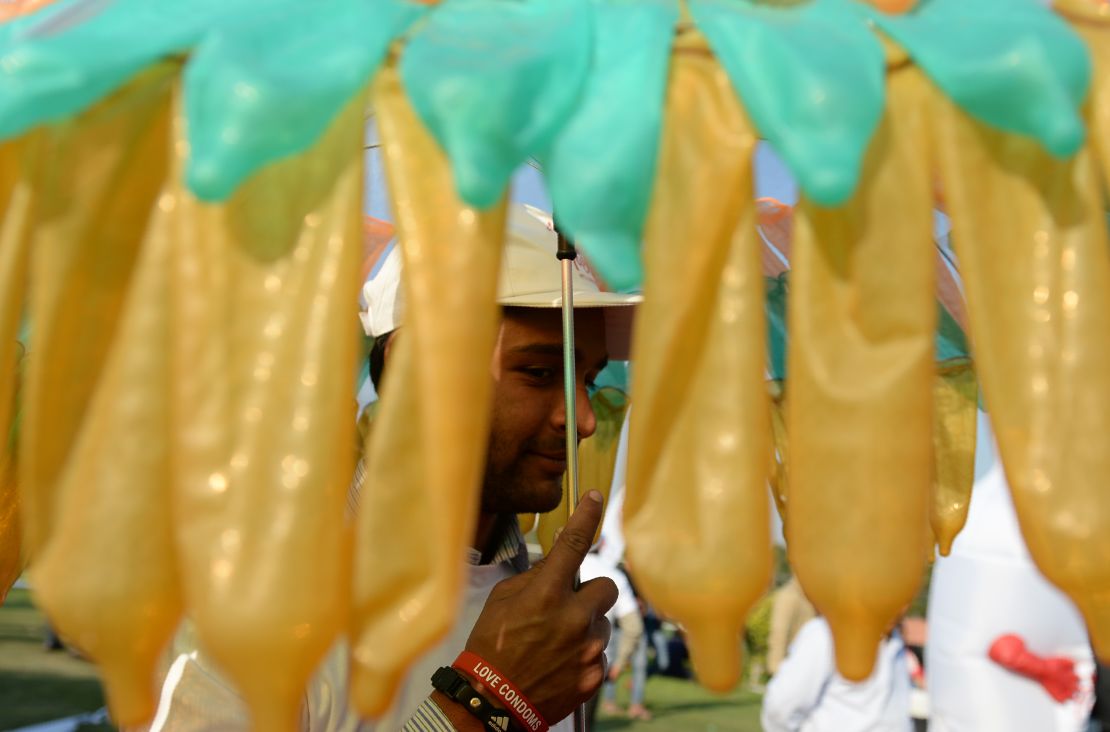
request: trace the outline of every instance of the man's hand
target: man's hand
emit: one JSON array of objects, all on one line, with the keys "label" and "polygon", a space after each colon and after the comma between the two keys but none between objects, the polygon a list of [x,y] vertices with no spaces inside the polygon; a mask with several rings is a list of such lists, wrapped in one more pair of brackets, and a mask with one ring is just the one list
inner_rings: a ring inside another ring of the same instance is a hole
[{"label": "man's hand", "polygon": [[465,648],[483,658],[515,684],[551,725],[570,715],[576,706],[591,698],[604,679],[604,652],[612,629],[604,614],[617,600],[617,586],[607,578],[593,579],[575,591],[573,586],[578,569],[589,548],[602,515],[601,495],[592,490],[581,502],[547,557],[527,572],[502,581],[494,587],[468,640]]}]

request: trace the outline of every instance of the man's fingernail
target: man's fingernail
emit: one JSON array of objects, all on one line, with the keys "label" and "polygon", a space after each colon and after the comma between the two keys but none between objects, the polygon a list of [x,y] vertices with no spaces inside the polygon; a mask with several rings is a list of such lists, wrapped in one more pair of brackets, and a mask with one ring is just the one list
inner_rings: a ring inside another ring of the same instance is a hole
[{"label": "man's fingernail", "polygon": [[595,490],[591,490],[587,495],[587,497],[597,502],[602,502],[603,498],[599,491]]},{"label": "man's fingernail", "polygon": [[553,535],[553,541],[557,541],[563,531],[563,528],[559,527],[561,528],[556,529]]}]

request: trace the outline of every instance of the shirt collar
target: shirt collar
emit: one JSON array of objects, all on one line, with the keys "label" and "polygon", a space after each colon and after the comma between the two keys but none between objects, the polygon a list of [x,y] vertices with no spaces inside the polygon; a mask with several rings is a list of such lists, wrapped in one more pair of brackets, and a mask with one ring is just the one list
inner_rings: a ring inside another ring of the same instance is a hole
[{"label": "shirt collar", "polygon": [[[517,572],[526,571],[529,567],[529,563],[526,545],[515,515],[502,516],[498,522],[501,535],[497,548],[488,564],[494,565],[504,563],[510,563]],[[467,561],[470,566],[481,566],[482,553],[471,546],[467,551]]]}]

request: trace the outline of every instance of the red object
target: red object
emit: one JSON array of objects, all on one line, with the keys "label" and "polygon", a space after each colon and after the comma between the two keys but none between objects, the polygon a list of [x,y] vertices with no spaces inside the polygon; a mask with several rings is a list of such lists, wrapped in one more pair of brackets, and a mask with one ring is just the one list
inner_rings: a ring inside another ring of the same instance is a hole
[{"label": "red object", "polygon": [[925,677],[924,670],[917,656],[913,651],[907,650],[906,657],[911,679],[914,685],[919,688],[925,688]]},{"label": "red object", "polygon": [[549,725],[527,698],[512,682],[478,655],[464,650],[453,663],[454,668],[467,675],[495,696],[525,729],[534,732],[547,732]]},{"label": "red object", "polygon": [[1079,681],[1074,669],[1074,662],[1068,657],[1041,657],[1028,650],[1023,639],[1015,634],[1006,634],[997,638],[991,646],[988,654],[991,659],[1008,670],[1038,682],[1055,701],[1062,703],[1072,698],[1078,691]]}]

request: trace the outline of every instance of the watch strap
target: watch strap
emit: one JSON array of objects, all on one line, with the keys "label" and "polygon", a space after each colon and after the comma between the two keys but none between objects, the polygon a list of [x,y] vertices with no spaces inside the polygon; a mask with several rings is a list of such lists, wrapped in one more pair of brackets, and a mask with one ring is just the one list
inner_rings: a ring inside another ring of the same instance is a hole
[{"label": "watch strap", "polygon": [[434,688],[461,705],[473,716],[480,720],[490,732],[515,732],[518,728],[510,712],[496,707],[474,688],[467,676],[451,667],[441,667],[432,676],[432,684]]}]

